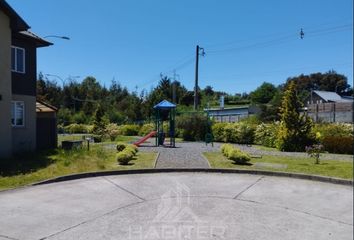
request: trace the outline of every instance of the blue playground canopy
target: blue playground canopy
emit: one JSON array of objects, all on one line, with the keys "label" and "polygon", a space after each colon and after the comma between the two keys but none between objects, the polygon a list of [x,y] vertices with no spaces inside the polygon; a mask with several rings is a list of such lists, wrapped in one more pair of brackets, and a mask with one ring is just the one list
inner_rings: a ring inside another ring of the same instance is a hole
[{"label": "blue playground canopy", "polygon": [[176,108],[176,105],[166,100],[164,100],[162,101],[153,107],[155,109],[171,109]]}]

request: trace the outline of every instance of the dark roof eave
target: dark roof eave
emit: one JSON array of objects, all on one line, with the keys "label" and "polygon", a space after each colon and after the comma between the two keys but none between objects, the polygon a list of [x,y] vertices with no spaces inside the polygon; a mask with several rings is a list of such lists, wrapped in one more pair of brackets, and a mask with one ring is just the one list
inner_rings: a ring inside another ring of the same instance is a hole
[{"label": "dark roof eave", "polygon": [[36,102],[41,104],[51,109],[56,112],[58,111],[58,108],[55,107],[51,105],[50,104],[43,101],[37,99]]},{"label": "dark roof eave", "polygon": [[0,0],[0,10],[1,8],[8,17],[9,15],[10,21],[10,26],[13,31],[24,31],[29,29],[30,27],[17,13],[6,1],[2,0]]},{"label": "dark roof eave", "polygon": [[13,34],[17,37],[24,39],[29,40],[35,43],[35,44],[37,48],[50,46],[54,44],[52,43],[47,41],[41,38],[33,33],[29,31],[22,31],[18,33]]}]

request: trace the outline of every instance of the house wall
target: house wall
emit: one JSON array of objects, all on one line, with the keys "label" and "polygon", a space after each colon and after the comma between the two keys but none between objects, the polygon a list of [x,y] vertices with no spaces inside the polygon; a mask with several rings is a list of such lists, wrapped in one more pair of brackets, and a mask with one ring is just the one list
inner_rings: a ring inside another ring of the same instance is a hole
[{"label": "house wall", "polygon": [[12,45],[18,47],[25,48],[25,73],[12,72],[12,94],[18,94],[25,95],[36,96],[36,49],[35,44],[27,40],[22,38],[16,34],[12,37]]},{"label": "house wall", "polygon": [[34,151],[36,148],[36,96],[20,95],[15,95],[15,93],[12,97],[13,101],[23,101],[25,105],[25,127],[12,127],[12,138],[13,150],[14,152],[23,151]]},{"label": "house wall", "polygon": [[7,157],[11,155],[12,151],[12,138],[11,115],[11,64],[11,36],[10,21],[7,15],[5,15],[0,9],[0,74],[0,93],[1,97],[0,102],[0,157]]}]

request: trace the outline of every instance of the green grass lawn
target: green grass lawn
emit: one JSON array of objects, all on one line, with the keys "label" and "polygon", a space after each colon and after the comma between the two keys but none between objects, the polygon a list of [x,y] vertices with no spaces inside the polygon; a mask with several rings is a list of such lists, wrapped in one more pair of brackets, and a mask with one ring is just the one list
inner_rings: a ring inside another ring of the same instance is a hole
[{"label": "green grass lawn", "polygon": [[[61,142],[63,141],[67,141],[82,140],[84,136],[89,136],[92,134],[58,134],[58,146],[61,146]],[[126,136],[120,135],[112,142],[123,142],[128,143],[136,141],[136,140],[140,138],[136,136]],[[103,142],[111,142],[113,141],[105,141]]]},{"label": "green grass lawn", "polygon": [[48,152],[33,154],[27,154],[23,156],[18,156],[14,158],[0,161],[0,190],[9,189],[60,176],[71,174],[95,171],[116,170],[141,169],[154,167],[154,163],[157,153],[153,153],[139,152],[135,158],[126,166],[122,166],[118,164],[115,158],[116,154],[114,150],[108,150],[101,146],[94,144],[88,152],[85,148],[79,150],[65,151],[60,149]]},{"label": "green grass lawn", "polygon": [[[279,171],[299,173],[318,175],[341,178],[346,179],[353,179],[353,162],[346,161],[326,160],[320,160],[320,164],[314,164],[314,159],[310,158],[285,157],[265,155],[260,158],[252,158],[249,165],[236,165],[230,160],[225,157],[219,152],[207,152],[203,154],[208,160],[212,168],[221,168],[244,169],[255,169],[260,170]],[[264,167],[260,168],[255,166],[255,163],[267,163],[280,164],[287,165],[287,167],[281,169],[269,167]]]}]

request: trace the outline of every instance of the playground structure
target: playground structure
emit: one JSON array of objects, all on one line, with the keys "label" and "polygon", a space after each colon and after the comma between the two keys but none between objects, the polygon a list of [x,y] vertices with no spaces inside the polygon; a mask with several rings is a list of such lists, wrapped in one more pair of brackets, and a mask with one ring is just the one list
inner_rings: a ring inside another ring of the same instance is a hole
[{"label": "playground structure", "polygon": [[[153,107],[155,111],[155,130],[151,132],[136,142],[135,141],[134,145],[138,146],[144,142],[151,137],[155,137],[155,146],[175,147],[175,133],[176,105],[166,100],[164,100]],[[214,139],[211,130],[212,122],[210,116],[209,111],[206,111],[207,123],[205,131],[205,141],[206,145],[210,144],[214,145],[213,144]],[[166,132],[164,132],[164,122],[168,121],[168,127]],[[169,142],[165,143],[166,136],[169,140]],[[185,114],[187,113],[182,113]]]},{"label": "playground structure", "polygon": [[[164,100],[158,104],[154,106],[155,114],[155,118],[156,140],[156,146],[160,146],[161,145],[171,147],[175,147],[175,121],[176,109],[176,105],[166,100]],[[169,144],[164,144],[165,138],[166,138],[166,134],[164,131],[163,126],[164,121],[168,121],[168,126],[167,135],[169,138]]]},{"label": "playground structure", "polygon": [[[164,100],[158,104],[154,106],[155,114],[155,131],[153,131],[148,134],[141,139],[133,143],[134,145],[139,146],[148,139],[155,136],[155,145],[160,146],[175,147],[175,121],[176,109],[176,105],[166,100]],[[168,128],[167,133],[164,132],[164,121],[168,121]],[[165,140],[166,136],[170,139],[169,143],[165,145]]]}]

